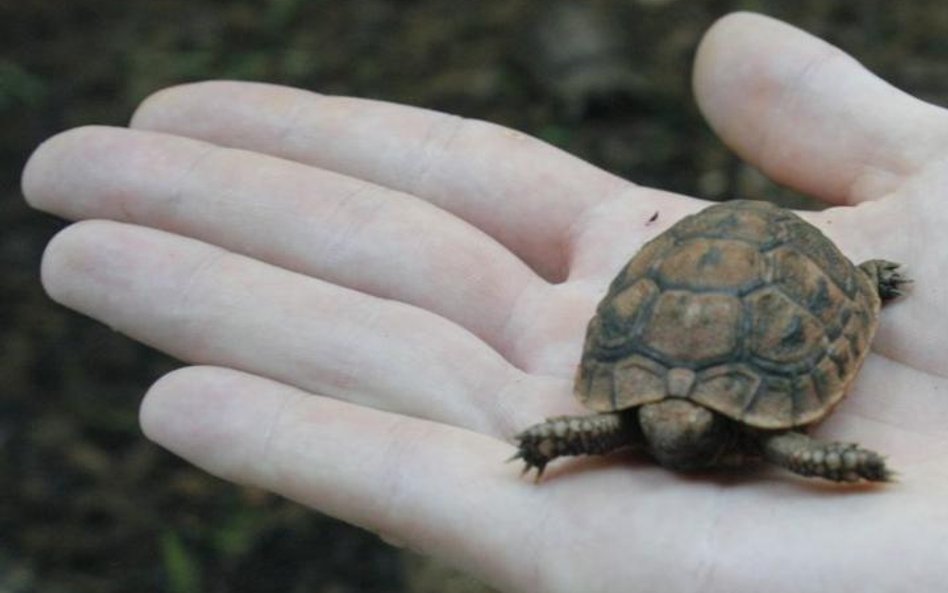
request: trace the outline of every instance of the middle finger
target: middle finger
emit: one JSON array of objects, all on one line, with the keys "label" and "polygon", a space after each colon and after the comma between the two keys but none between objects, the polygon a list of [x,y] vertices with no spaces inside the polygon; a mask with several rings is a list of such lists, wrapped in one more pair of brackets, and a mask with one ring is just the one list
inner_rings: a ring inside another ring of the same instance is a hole
[{"label": "middle finger", "polygon": [[510,355],[515,337],[509,335],[508,320],[518,298],[529,289],[547,285],[508,250],[480,230],[425,201],[354,178],[278,158],[169,135],[115,128],[91,127],[70,131],[53,138],[38,149],[24,172],[24,193],[34,206],[71,219],[105,218],[157,228],[188,236],[288,269],[367,293],[408,303],[438,313],[472,331],[500,352]]}]

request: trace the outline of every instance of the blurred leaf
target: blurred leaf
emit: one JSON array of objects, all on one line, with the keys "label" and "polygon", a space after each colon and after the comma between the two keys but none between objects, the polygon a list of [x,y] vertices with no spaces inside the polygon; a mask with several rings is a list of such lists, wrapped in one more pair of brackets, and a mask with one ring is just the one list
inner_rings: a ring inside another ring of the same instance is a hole
[{"label": "blurred leaf", "polygon": [[214,546],[222,557],[233,559],[244,555],[253,545],[260,532],[261,528],[266,522],[266,516],[262,515],[271,513],[270,509],[259,510],[246,508],[236,510],[229,520],[214,533]]},{"label": "blurred leaf", "polygon": [[168,590],[172,593],[198,593],[202,590],[200,565],[178,534],[172,531],[167,531],[162,535],[161,547],[165,572],[168,582]]},{"label": "blurred leaf", "polygon": [[570,129],[564,126],[555,124],[549,124],[536,131],[536,135],[541,139],[556,146],[563,147],[569,145],[571,138],[573,135]]},{"label": "blurred leaf", "polygon": [[42,101],[47,91],[46,86],[41,78],[32,74],[17,63],[0,58],[0,111],[20,106],[30,106]]},{"label": "blurred leaf", "polygon": [[302,7],[308,0],[271,0],[265,18],[266,29],[271,32],[277,32],[286,30],[298,17]]}]

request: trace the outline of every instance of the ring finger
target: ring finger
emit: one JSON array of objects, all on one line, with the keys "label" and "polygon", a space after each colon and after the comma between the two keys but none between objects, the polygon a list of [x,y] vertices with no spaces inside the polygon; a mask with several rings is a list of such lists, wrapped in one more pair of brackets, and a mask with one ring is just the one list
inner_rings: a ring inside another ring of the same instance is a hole
[{"label": "ring finger", "polygon": [[503,436],[546,413],[555,390],[569,391],[565,381],[526,376],[471,333],[439,316],[409,305],[367,295],[247,258],[198,241],[152,229],[108,221],[89,221],[71,226],[51,241],[43,261],[43,282],[53,299],[106,323],[113,328],[189,362],[218,365],[238,369],[337,398]]}]

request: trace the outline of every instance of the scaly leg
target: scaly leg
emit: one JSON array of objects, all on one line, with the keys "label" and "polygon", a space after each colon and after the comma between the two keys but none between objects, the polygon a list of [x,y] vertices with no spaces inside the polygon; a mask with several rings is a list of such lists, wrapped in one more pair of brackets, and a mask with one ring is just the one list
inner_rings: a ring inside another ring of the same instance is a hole
[{"label": "scaly leg", "polygon": [[859,265],[858,267],[869,276],[872,281],[876,284],[880,298],[884,302],[891,300],[903,294],[901,288],[902,285],[913,282],[912,280],[903,276],[898,270],[900,264],[884,260],[870,260]]},{"label": "scaly leg", "polygon": [[515,437],[518,442],[519,450],[510,460],[523,459],[525,463],[524,474],[534,467],[538,470],[536,478],[538,481],[548,462],[559,456],[590,454],[604,454],[614,450],[641,442],[641,436],[634,427],[627,426],[626,419],[621,413],[606,413],[595,415],[551,418],[545,422],[528,428]]},{"label": "scaly leg", "polygon": [[878,454],[851,443],[822,442],[798,432],[786,432],[766,438],[763,442],[764,457],[771,462],[803,476],[819,477],[837,482],[880,481],[890,481],[893,475],[886,466],[884,458]]}]

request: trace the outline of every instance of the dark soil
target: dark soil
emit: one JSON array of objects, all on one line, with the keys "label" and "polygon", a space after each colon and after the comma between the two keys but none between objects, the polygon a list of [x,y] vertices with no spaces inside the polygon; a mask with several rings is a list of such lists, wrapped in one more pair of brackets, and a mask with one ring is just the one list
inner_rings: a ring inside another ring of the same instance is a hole
[{"label": "dark soil", "polygon": [[148,385],[178,363],[50,302],[41,291],[38,273],[43,244],[66,222],[27,210],[18,191],[19,172],[30,151],[43,139],[65,128],[93,123],[123,125],[140,99],[163,86],[206,78],[251,79],[419,105],[501,123],[540,137],[634,181],[710,198],[755,197],[807,204],[805,199],[770,184],[719,144],[700,119],[689,92],[690,61],[700,35],[716,18],[734,9],[758,10],[801,26],[844,48],[897,86],[939,104],[948,99],[948,12],[940,0],[862,1],[586,0],[577,4],[545,1],[279,0],[253,1],[0,0],[0,262],[0,568],[0,592],[219,592],[476,591],[477,585],[383,544],[376,537],[272,496],[212,479],[145,441],[137,425],[137,402]]}]

